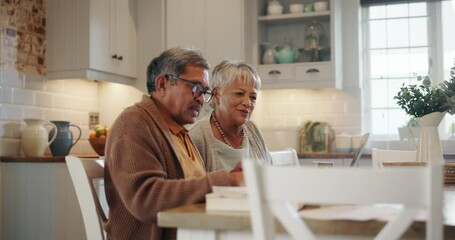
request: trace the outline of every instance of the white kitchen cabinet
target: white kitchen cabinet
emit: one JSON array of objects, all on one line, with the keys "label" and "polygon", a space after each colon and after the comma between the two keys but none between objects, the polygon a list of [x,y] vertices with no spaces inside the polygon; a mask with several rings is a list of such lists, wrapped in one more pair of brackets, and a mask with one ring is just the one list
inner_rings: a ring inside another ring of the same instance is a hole
[{"label": "white kitchen cabinet", "polygon": [[238,0],[166,0],[166,48],[170,48],[176,46],[190,46],[199,49],[204,55],[213,67],[224,59],[247,61],[246,56],[246,49],[251,45],[251,41],[246,41],[251,33],[248,22],[251,14],[250,1]]},{"label": "white kitchen cabinet", "polygon": [[[332,0],[325,0],[329,2],[329,10],[316,12],[289,13],[289,5],[300,1],[280,0],[284,8],[283,14],[277,15],[267,15],[267,0],[257,0],[255,5],[256,18],[254,22],[254,29],[257,29],[257,33],[254,37],[256,43],[255,50],[253,54],[254,60],[263,81],[263,89],[294,88],[342,88],[341,43],[341,26],[340,1]],[[268,43],[272,46],[276,45],[281,46],[288,45],[299,50],[299,55],[293,63],[265,64],[262,61],[262,57],[267,48],[262,43]],[[321,43],[322,48],[319,54],[321,59],[313,62],[311,57],[312,53],[306,46],[305,29],[314,22],[320,23],[325,30],[325,36]],[[305,5],[308,3],[313,3],[316,1],[311,0],[309,1],[301,1]]]},{"label": "white kitchen cabinet", "polygon": [[146,69],[150,61],[164,50],[177,46],[186,46],[193,47],[201,51],[209,62],[212,68],[224,59],[247,61],[252,64],[252,51],[254,44],[252,40],[253,33],[252,29],[253,13],[253,1],[236,0],[138,0],[138,50],[138,69],[139,73],[135,87],[146,92]]},{"label": "white kitchen cabinet", "polygon": [[35,162],[2,162],[1,180],[2,194],[2,231],[0,234],[1,239],[27,240],[31,239],[38,240],[87,240],[82,216],[75,192],[66,164],[62,162],[55,163]]},{"label": "white kitchen cabinet", "polygon": [[114,0],[47,0],[47,67],[49,79],[85,78],[123,83],[133,85],[136,77],[137,63],[136,1]]}]

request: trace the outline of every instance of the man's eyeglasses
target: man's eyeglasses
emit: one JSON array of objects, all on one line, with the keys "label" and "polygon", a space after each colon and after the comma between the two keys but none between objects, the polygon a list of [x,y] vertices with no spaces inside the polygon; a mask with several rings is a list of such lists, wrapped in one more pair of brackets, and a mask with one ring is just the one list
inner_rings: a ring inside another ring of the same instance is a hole
[{"label": "man's eyeglasses", "polygon": [[165,75],[165,77],[169,79],[169,77],[174,79],[176,80],[180,80],[189,83],[193,85],[192,89],[193,97],[195,98],[200,97],[203,93],[205,101],[208,102],[211,100],[213,93],[211,89],[207,87],[203,88],[205,87],[200,83],[196,81],[189,80],[181,78],[171,75]]}]

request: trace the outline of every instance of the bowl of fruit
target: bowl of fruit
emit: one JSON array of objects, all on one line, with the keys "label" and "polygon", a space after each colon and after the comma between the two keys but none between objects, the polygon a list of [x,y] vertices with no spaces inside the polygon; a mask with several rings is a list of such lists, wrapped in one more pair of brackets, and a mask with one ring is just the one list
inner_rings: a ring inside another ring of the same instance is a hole
[{"label": "bowl of fruit", "polygon": [[109,130],[106,126],[100,125],[96,125],[94,129],[90,131],[89,142],[92,147],[96,153],[100,156],[104,156],[104,152],[107,135]]}]

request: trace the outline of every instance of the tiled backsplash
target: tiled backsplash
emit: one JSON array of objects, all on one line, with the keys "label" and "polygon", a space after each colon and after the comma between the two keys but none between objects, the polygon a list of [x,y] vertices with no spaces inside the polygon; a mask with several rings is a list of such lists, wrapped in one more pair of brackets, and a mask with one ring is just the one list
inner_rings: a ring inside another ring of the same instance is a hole
[{"label": "tiled backsplash", "polygon": [[253,115],[253,120],[263,128],[279,128],[300,127],[307,121],[324,121],[329,123],[337,133],[359,134],[361,124],[360,109],[360,101],[346,93],[335,89],[286,89],[284,90],[263,90],[258,97],[256,110]]},{"label": "tiled backsplash", "polygon": [[[125,86],[112,83],[97,82],[83,79],[47,80],[43,76],[32,75],[6,70],[0,70],[0,155],[4,156],[9,155],[17,155],[20,151],[20,135],[21,131],[25,126],[24,118],[40,118],[48,121],[55,120],[66,120],[81,127],[82,131],[82,136],[80,141],[75,145],[71,151],[72,154],[90,154],[94,152],[87,140],[89,135],[88,120],[89,120],[88,113],[97,111],[112,119],[107,120],[101,116],[101,123],[106,124],[111,124],[115,117],[108,114],[120,112],[132,100],[136,101],[141,94],[139,91],[129,86]],[[123,93],[120,96],[118,88]],[[75,137],[77,133],[73,132]]]},{"label": "tiled backsplash", "polygon": [[[74,154],[94,153],[87,140],[89,134],[88,121],[88,112],[100,112],[100,123],[110,126],[121,111],[126,107],[140,100],[143,93],[132,87],[114,83],[98,82],[81,79],[53,80],[49,81],[41,76],[32,75],[6,70],[1,70],[0,78],[0,155],[16,155],[20,150],[20,131],[25,127],[24,118],[41,118],[49,121],[54,120],[66,120],[81,127],[82,131],[81,139],[70,152]],[[325,121],[332,125],[336,133],[359,134],[361,124],[359,101],[348,94],[338,90],[330,89],[311,90],[306,89],[266,90],[260,92],[256,109],[253,115],[253,119],[262,130],[268,144],[278,147],[287,146],[294,147],[298,146],[298,130],[307,120],[318,121]]]},{"label": "tiled backsplash", "polygon": [[348,94],[335,89],[288,89],[284,90],[265,90],[261,91],[258,97],[257,104],[252,120],[259,125],[262,130],[265,140],[270,150],[277,150],[289,147],[299,150],[300,129],[306,121],[324,121],[329,123],[335,131],[336,134],[344,133],[354,135],[361,133],[361,124],[360,101]]}]

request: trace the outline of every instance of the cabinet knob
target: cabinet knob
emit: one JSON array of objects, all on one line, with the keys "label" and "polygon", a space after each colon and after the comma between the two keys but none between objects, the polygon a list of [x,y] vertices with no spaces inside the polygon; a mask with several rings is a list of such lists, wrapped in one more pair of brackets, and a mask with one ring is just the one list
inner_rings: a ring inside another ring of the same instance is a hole
[{"label": "cabinet knob", "polygon": [[117,60],[118,59],[119,60],[123,60],[123,57],[122,56],[118,56]]},{"label": "cabinet knob", "polygon": [[278,70],[272,70],[267,73],[270,75],[278,75],[282,73]]},{"label": "cabinet knob", "polygon": [[319,71],[320,70],[313,68],[311,68],[307,70],[306,73],[318,73]]},{"label": "cabinet knob", "polygon": [[116,54],[112,55],[113,60],[114,59],[117,59],[117,57],[118,59],[117,54]]}]

